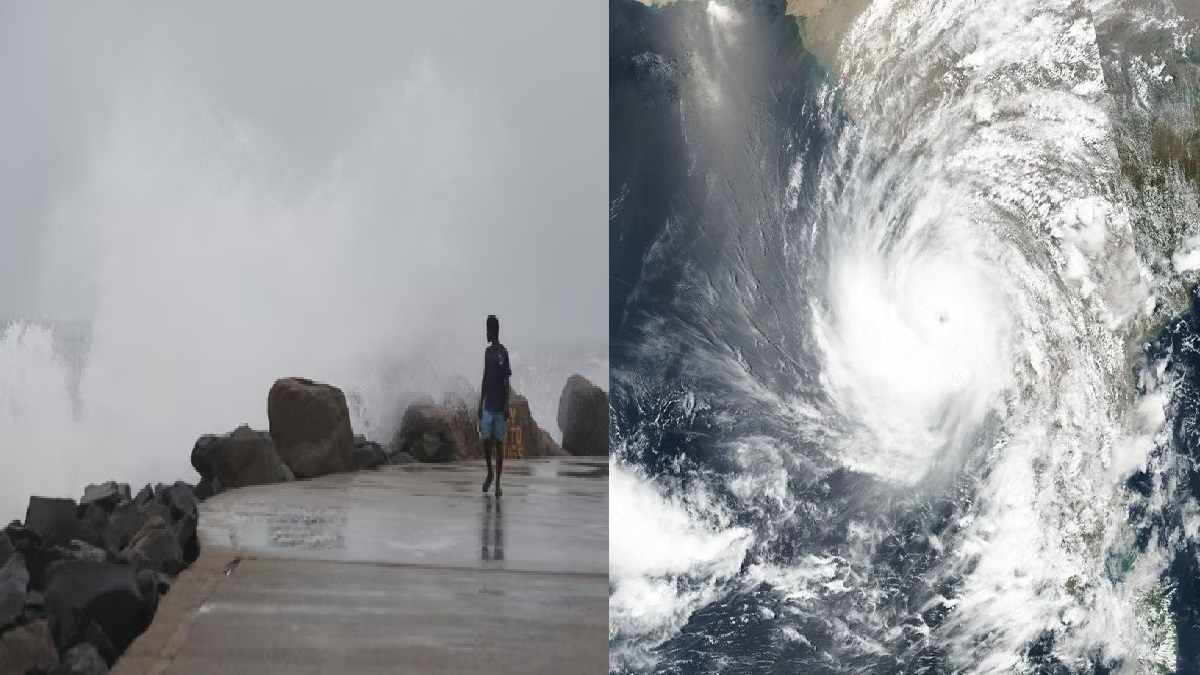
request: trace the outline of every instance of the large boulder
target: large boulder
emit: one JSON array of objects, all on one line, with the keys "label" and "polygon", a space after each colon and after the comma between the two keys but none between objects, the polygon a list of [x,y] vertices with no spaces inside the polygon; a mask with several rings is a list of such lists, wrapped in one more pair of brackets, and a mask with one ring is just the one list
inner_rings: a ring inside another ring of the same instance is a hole
[{"label": "large boulder", "polygon": [[92,522],[90,517],[86,523],[79,516],[79,508],[73,499],[32,496],[30,499],[25,518],[25,527],[37,533],[45,545],[67,545],[72,540],[77,539],[93,545],[103,546],[106,536],[103,530],[97,531],[96,527],[104,527],[102,517],[99,523]]},{"label": "large boulder", "polygon": [[[191,455],[192,464],[204,481],[217,481],[226,488],[232,488],[292,481],[292,475],[278,455],[272,438],[267,432],[255,431],[244,424],[225,436],[206,435],[197,440]],[[144,489],[135,502],[143,499]]]},{"label": "large boulder", "polygon": [[506,456],[514,456],[526,458],[534,457],[563,456],[568,455],[544,429],[540,427],[532,417],[527,399],[521,395],[512,395],[509,404],[508,430],[506,441]]},{"label": "large boulder", "polygon": [[173,527],[173,531],[183,553],[183,560],[188,565],[192,564],[199,556],[199,541],[197,532],[198,526],[198,518],[191,516],[185,516],[176,522]]},{"label": "large boulder", "polygon": [[160,517],[156,516],[149,519],[133,537],[128,546],[119,553],[119,560],[131,563],[140,568],[146,568],[172,575],[177,575],[186,567],[183,548],[175,531],[170,522]]},{"label": "large boulder", "polygon": [[177,522],[186,517],[198,518],[198,501],[191,486],[187,483],[179,481],[169,486],[160,484],[156,490],[156,498],[159,503],[169,508],[172,522]]},{"label": "large boulder", "polygon": [[15,553],[10,559],[0,570],[0,632],[15,622],[23,613],[29,585],[30,577],[24,561],[24,556],[20,553]]},{"label": "large boulder", "polygon": [[51,551],[51,547],[44,546],[41,536],[36,532],[24,526],[19,521],[15,521],[5,528],[4,535],[12,544],[16,552],[21,554],[24,558],[24,564],[30,575],[29,586],[35,590],[41,591],[45,589],[47,568],[56,558]]},{"label": "large boulder", "polygon": [[276,381],[269,391],[267,404],[270,432],[280,457],[297,478],[304,479],[354,470],[354,440],[346,397],[338,387],[301,378],[285,378]]},{"label": "large boulder", "polygon": [[132,499],[129,485],[109,481],[102,484],[89,485],[85,488],[83,496],[80,500],[79,504],[81,508],[90,505],[98,506],[107,512],[111,512],[115,506],[123,501],[128,501]]},{"label": "large boulder", "polygon": [[40,620],[19,626],[0,635],[0,672],[7,673],[47,672],[59,665],[58,651],[52,638],[52,632],[46,621]]},{"label": "large boulder", "polygon": [[107,542],[109,550],[121,551],[129,545],[133,538],[151,518],[158,517],[165,520],[170,518],[170,509],[156,502],[151,502],[140,508],[136,502],[127,502],[117,506],[110,517],[109,538]]},{"label": "large boulder", "polygon": [[67,650],[87,640],[93,621],[112,646],[116,653],[123,653],[136,637],[149,626],[157,606],[157,596],[152,585],[140,584],[134,568],[128,565],[90,562],[70,561],[55,564],[50,573],[49,585],[45,594],[45,608],[54,642],[60,650]]},{"label": "large boulder", "polygon": [[557,422],[563,433],[563,450],[572,455],[601,456],[609,454],[609,402],[607,393],[580,375],[572,375],[568,380],[560,396],[557,418]]},{"label": "large boulder", "polygon": [[477,419],[464,400],[451,398],[440,404],[429,401],[419,401],[408,406],[389,450],[390,455],[395,456],[404,453],[410,455],[420,462],[443,462],[482,458],[483,454]]}]

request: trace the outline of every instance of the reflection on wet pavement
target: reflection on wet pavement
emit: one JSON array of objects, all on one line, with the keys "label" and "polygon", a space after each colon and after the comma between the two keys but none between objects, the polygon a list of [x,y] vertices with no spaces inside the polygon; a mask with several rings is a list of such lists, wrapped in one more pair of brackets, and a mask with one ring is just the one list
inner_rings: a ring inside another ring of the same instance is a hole
[{"label": "reflection on wet pavement", "polygon": [[481,560],[486,561],[504,561],[502,500],[490,495],[483,495],[484,516],[482,521],[481,538]]},{"label": "reflection on wet pavement", "polygon": [[345,543],[344,533],[347,525],[347,519],[344,507],[328,507],[312,509],[302,508],[288,509],[281,513],[273,513],[268,516],[268,540],[271,546],[286,548],[339,549],[344,547]]}]

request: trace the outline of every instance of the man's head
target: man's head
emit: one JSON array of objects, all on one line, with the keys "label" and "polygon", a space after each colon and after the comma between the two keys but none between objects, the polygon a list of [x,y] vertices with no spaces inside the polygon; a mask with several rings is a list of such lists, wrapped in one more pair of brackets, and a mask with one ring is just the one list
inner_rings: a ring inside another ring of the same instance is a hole
[{"label": "man's head", "polygon": [[488,342],[498,342],[499,325],[498,318],[494,315],[488,315],[486,322],[486,330]]}]

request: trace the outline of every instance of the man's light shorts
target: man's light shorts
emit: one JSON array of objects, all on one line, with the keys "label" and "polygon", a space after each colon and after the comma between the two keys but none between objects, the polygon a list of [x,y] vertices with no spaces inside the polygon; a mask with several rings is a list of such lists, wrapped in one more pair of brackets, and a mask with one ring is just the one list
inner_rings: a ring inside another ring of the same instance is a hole
[{"label": "man's light shorts", "polygon": [[481,431],[483,440],[487,440],[492,439],[503,443],[506,436],[506,420],[503,412],[493,412],[485,410],[482,419],[482,427]]}]

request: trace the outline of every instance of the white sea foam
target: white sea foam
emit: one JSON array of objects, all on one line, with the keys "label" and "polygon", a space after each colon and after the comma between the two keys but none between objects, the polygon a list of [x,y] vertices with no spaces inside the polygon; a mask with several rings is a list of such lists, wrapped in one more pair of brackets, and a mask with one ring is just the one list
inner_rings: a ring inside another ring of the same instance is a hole
[{"label": "white sea foam", "polygon": [[[0,343],[0,399],[13,402],[0,413],[0,518],[22,517],[30,493],[78,496],[86,483],[112,479],[136,483],[195,479],[188,456],[196,437],[246,424],[266,428],[265,393],[276,378],[297,374],[334,383],[348,392],[355,429],[386,443],[408,397],[477,388],[483,342],[482,318],[496,309],[472,284],[484,249],[508,249],[460,196],[468,188],[486,203],[488,173],[495,158],[494,128],[470,92],[426,62],[363,106],[358,125],[326,172],[298,177],[254,128],[166,73],[125,81],[111,109],[97,110],[78,173],[56,193],[41,263],[43,292],[87,306],[91,343],[79,358],[78,409],[73,409],[67,366],[53,354],[48,329],[13,325]],[[570,372],[582,372],[607,387],[605,354],[562,355],[557,363],[518,341],[509,343],[521,357],[513,383],[527,392],[540,424],[556,434],[557,395]]]}]

